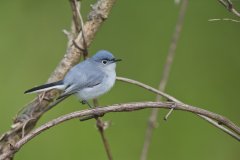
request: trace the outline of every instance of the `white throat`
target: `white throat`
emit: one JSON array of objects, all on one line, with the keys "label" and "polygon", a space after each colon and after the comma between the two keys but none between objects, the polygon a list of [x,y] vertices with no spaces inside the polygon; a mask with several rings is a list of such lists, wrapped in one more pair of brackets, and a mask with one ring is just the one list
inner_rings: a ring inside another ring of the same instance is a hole
[{"label": "white throat", "polygon": [[112,63],[108,65],[101,69],[106,73],[111,72],[115,72],[116,67],[116,63]]}]

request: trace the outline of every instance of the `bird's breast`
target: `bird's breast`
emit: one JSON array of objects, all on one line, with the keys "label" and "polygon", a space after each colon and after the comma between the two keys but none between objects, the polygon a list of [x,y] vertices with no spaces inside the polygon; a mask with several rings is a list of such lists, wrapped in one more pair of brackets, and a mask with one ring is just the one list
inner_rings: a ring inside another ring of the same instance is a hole
[{"label": "bird's breast", "polygon": [[96,98],[107,92],[112,88],[115,83],[116,75],[115,71],[114,73],[108,74],[106,74],[102,82],[99,84],[93,87],[91,87],[85,88],[76,93],[76,96],[82,100],[87,100]]}]

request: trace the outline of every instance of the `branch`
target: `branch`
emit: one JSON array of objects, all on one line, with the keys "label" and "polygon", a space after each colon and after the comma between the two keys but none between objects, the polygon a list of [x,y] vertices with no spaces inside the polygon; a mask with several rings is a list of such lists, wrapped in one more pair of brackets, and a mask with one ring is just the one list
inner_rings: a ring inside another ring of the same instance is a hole
[{"label": "branch", "polygon": [[[9,144],[14,145],[22,136],[22,131],[24,127],[24,133],[27,134],[33,129],[39,119],[48,109],[49,104],[55,99],[58,94],[59,96],[59,91],[53,90],[40,95],[41,98],[36,98],[31,102],[27,105],[24,108],[17,116],[14,120],[13,124],[11,129],[5,133],[0,137],[0,155],[10,150]],[[79,47],[84,48],[84,41],[82,37],[82,32],[77,33],[77,30],[72,30],[72,33],[64,32],[68,34],[69,40],[67,49],[66,54],[48,80],[50,82],[56,81],[62,79],[70,68],[74,65],[79,62],[80,56],[84,54],[83,50],[79,50],[73,43],[73,40]],[[92,9],[84,26],[84,31],[87,48],[90,45],[94,38],[96,33],[104,21],[108,16],[113,5],[116,0],[99,0],[93,5]],[[71,27],[74,28],[76,27]]]},{"label": "branch", "polygon": [[222,19],[218,18],[213,18],[208,20],[209,22],[220,21],[226,21],[235,22],[239,23],[240,21],[238,20],[227,18],[220,18]]},{"label": "branch", "polygon": [[[101,118],[97,116],[97,117],[95,116],[96,121],[96,125],[101,136],[101,138],[103,142],[105,150],[107,154],[108,160],[112,160],[113,159],[112,156],[109,144],[104,131],[108,126],[108,122],[104,122]],[[99,106],[98,101],[99,100],[95,99],[93,101],[95,107],[98,107]]]},{"label": "branch", "polygon": [[116,79],[122,82],[133,84],[140,87],[145,89],[151,92],[159,95],[171,101],[178,103],[183,103],[179,100],[178,100],[170,95],[167,94],[152,87],[140,82],[135,80],[122,77],[116,77]]},{"label": "branch", "polygon": [[82,29],[82,34],[83,48],[79,47],[77,43],[74,40],[72,41],[75,46],[76,47],[80,50],[84,51],[83,52],[83,53],[84,61],[88,55],[87,45],[85,37],[85,34],[84,23],[80,10],[81,6],[81,2],[76,0],[70,0],[70,2],[73,14],[73,25],[74,23],[72,30],[75,30],[78,34]]},{"label": "branch", "polygon": [[[235,124],[229,120],[227,118],[223,117],[219,119],[212,118],[204,115],[199,114],[199,115],[197,114],[199,117],[205,120],[213,125],[218,128],[222,130],[226,133],[233,137],[234,138],[238,140],[240,140],[240,136],[239,138],[240,132],[240,128]],[[156,94],[158,94],[167,99],[170,101],[174,102],[178,104],[187,105],[187,106],[189,105],[185,104],[177,99],[167,94],[149,86],[140,82],[130,79],[121,77],[117,77],[117,80],[124,82],[133,84],[143,88]],[[173,108],[172,106],[171,110]],[[226,127],[226,128],[224,127],[225,125]],[[174,108],[175,110],[175,107]]]},{"label": "branch", "polygon": [[[159,108],[170,109],[174,106],[175,110],[180,110],[190,112],[197,114],[202,115],[220,122],[228,124],[235,125],[231,121],[224,117],[215,113],[199,108],[192,106],[184,104],[172,102],[137,102],[135,103],[117,104],[109,106],[96,108],[73,112],[60,117],[48,122],[41,126],[35,129],[16,143],[16,144],[11,146],[11,149],[0,156],[0,160],[2,160],[16,153],[22,146],[41,133],[46,130],[59,124],[72,119],[77,118],[93,116],[99,116],[107,113],[114,112],[130,112],[142,109],[151,108]],[[240,133],[240,129],[238,133],[239,135]]]},{"label": "branch", "polygon": [[98,129],[101,136],[101,138],[103,142],[105,150],[107,154],[108,160],[112,160],[113,159],[112,157],[111,150],[109,144],[109,143],[106,136],[104,131],[108,126],[108,122],[104,122],[100,117],[97,117],[96,120],[96,125]]},{"label": "branch", "polygon": [[232,13],[238,17],[240,17],[240,12],[237,11],[234,7],[232,2],[230,1],[232,0],[218,0],[218,2],[222,4],[228,11]]},{"label": "branch", "polygon": [[[159,88],[158,89],[163,92],[164,92],[167,84],[171,68],[175,54],[176,49],[179,38],[182,28],[186,11],[188,3],[188,0],[183,0],[181,6],[179,13],[178,19],[176,25],[175,30],[173,34],[172,40],[169,48],[166,61],[164,66],[163,71],[162,77],[159,84]],[[151,113],[149,117],[147,129],[146,130],[144,143],[140,159],[142,160],[146,160],[148,152],[152,137],[153,129],[155,128],[157,121],[158,116],[159,108],[154,108]],[[162,96],[158,94],[156,98],[156,101],[161,101],[162,97]],[[173,107],[167,115],[168,117],[173,110]]]}]

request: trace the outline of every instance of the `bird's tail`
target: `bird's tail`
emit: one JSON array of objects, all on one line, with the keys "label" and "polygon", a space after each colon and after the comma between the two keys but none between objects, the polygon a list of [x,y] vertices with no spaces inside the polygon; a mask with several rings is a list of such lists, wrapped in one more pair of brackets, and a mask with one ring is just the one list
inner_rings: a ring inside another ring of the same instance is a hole
[{"label": "bird's tail", "polygon": [[53,89],[64,89],[65,87],[65,85],[64,85],[62,80],[60,81],[55,82],[42,85],[32,88],[24,92],[24,94],[32,93],[36,93],[44,91],[47,91]]}]

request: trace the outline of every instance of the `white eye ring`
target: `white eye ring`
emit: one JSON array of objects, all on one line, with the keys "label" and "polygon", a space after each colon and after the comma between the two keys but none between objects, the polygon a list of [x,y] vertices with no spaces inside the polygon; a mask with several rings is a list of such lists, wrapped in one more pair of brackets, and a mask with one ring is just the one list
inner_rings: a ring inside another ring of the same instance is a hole
[{"label": "white eye ring", "polygon": [[107,61],[106,60],[102,60],[103,65],[104,64],[107,64]]}]

